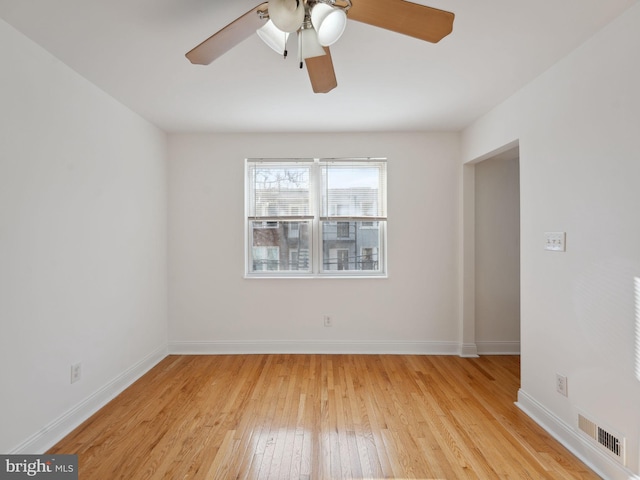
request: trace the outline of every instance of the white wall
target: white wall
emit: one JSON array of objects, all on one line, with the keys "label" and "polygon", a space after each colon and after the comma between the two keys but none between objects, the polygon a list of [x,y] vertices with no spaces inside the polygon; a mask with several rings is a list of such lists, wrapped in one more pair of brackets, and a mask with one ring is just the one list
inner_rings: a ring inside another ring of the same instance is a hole
[{"label": "white wall", "polygon": [[[178,352],[337,351],[458,352],[457,274],[459,174],[459,136],[455,134],[301,134],[169,135],[170,203],[170,350]],[[249,157],[348,157],[388,157],[388,279],[244,279],[244,158]],[[323,327],[322,314],[333,315],[334,327]]]},{"label": "white wall", "polygon": [[519,190],[519,160],[515,158],[493,158],[478,163],[475,167],[475,323],[476,341],[480,352],[497,352],[502,351],[519,352],[520,336],[520,213]]},{"label": "white wall", "polygon": [[[2,426],[0,430],[0,452],[38,452],[50,445],[52,441],[165,353],[167,338],[166,277],[166,136],[82,78],[0,20],[0,227],[0,341]],[[82,380],[70,385],[70,365],[82,362]]]},{"label": "white wall", "polygon": [[[640,179],[640,87],[640,5],[636,5],[572,54],[466,130],[463,135],[463,161],[469,162],[518,139],[520,147],[521,202],[521,276],[522,382],[519,403],[610,478],[629,478],[630,473],[640,474],[640,373],[636,366],[640,357],[640,292],[634,292],[634,279],[640,277],[640,223],[638,187]],[[590,449],[576,434],[575,424],[578,409],[627,439],[627,470],[617,468]],[[544,231],[567,231],[567,253],[556,253],[543,251]],[[554,391],[556,371],[568,376],[569,397],[564,397]]]}]

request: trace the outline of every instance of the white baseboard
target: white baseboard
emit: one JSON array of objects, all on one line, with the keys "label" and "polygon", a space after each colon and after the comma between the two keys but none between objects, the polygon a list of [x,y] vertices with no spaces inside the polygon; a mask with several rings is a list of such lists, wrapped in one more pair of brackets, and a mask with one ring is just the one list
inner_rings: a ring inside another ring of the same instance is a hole
[{"label": "white baseboard", "polygon": [[68,411],[44,427],[8,453],[13,454],[42,454],[123,391],[167,356],[167,349],[164,345],[159,348],[125,371],[117,377]]},{"label": "white baseboard", "polygon": [[603,453],[579,434],[576,428],[565,423],[524,391],[520,389],[518,393],[518,400],[515,404],[539,425],[583,462],[603,478],[609,480],[625,480],[640,479],[634,473]]},{"label": "white baseboard", "polygon": [[474,343],[466,343],[460,345],[460,350],[459,355],[464,358],[475,358],[479,357],[477,345]]},{"label": "white baseboard", "polygon": [[169,342],[169,354],[277,354],[281,353],[294,354],[407,354],[430,355],[458,355],[460,348],[458,342],[387,342],[331,341],[231,341],[205,342],[185,342]]},{"label": "white baseboard", "polygon": [[520,341],[478,341],[476,343],[479,355],[520,355]]}]

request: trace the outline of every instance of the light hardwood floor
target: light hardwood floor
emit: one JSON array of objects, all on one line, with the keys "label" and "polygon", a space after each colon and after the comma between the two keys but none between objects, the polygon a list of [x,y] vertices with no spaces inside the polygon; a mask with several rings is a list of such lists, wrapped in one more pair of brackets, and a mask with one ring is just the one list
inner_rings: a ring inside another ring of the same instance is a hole
[{"label": "light hardwood floor", "polygon": [[513,405],[519,386],[519,356],[484,356],[473,360],[449,356],[335,355],[232,355],[226,356],[169,356],[129,388],[56,445],[47,453],[78,453],[81,480],[146,479],[409,479],[595,479],[599,478]]}]

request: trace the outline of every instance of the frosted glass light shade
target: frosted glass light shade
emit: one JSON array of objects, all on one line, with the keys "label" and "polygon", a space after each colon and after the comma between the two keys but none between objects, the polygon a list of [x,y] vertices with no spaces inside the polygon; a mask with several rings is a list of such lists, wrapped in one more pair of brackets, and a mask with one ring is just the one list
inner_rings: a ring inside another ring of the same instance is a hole
[{"label": "frosted glass light shade", "polygon": [[325,55],[326,53],[324,49],[320,44],[318,40],[316,31],[312,28],[306,28],[299,31],[300,39],[299,44],[299,48],[301,48],[302,56],[305,59]]},{"label": "frosted glass light shade", "polygon": [[259,29],[256,32],[261,39],[270,47],[279,54],[284,55],[286,44],[289,34],[288,32],[284,32],[277,28],[271,20],[269,20]]},{"label": "frosted glass light shade", "polygon": [[345,11],[341,9],[333,7],[324,3],[318,3],[311,9],[311,21],[313,26],[317,32],[319,43],[323,46],[329,46],[336,42],[341,36],[346,28],[347,18]]},{"label": "frosted glass light shade", "polygon": [[302,25],[305,15],[304,2],[301,0],[298,2],[295,0],[270,0],[268,3],[268,9],[269,17],[276,27],[282,31],[290,33],[297,31]]}]

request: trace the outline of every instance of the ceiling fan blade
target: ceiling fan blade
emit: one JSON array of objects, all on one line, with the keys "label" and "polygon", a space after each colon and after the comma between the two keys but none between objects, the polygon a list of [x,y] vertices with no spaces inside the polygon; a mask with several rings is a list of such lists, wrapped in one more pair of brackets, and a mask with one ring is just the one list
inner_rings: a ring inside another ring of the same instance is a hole
[{"label": "ceiling fan blade", "polygon": [[433,43],[436,43],[446,36],[451,33],[453,27],[454,13],[402,0],[354,0],[352,6],[348,11],[348,18],[354,20],[410,36]]},{"label": "ceiling fan blade", "polygon": [[307,58],[305,62],[312,86],[314,93],[327,93],[337,86],[337,81],[333,64],[330,51],[328,47],[324,47],[326,54],[318,57]]},{"label": "ceiling fan blade", "polygon": [[267,21],[259,17],[258,11],[268,11],[268,1],[257,6],[253,9],[238,18],[210,37],[188,52],[185,56],[194,64],[207,65],[250,36]]}]

